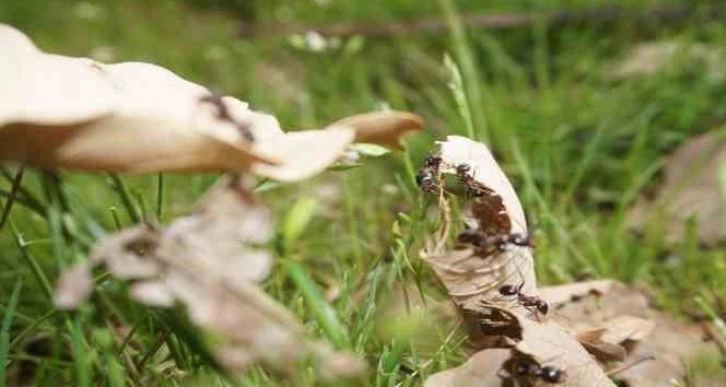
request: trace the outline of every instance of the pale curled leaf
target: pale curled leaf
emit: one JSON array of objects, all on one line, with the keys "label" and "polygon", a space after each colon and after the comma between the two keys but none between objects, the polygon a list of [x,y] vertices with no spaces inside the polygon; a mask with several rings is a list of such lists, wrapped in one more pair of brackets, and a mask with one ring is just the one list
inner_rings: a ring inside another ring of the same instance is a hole
[{"label": "pale curled leaf", "polygon": [[429,377],[424,383],[424,387],[471,387],[502,386],[502,379],[499,375],[506,361],[510,358],[511,350],[507,349],[487,349],[476,353],[465,363],[458,367],[437,373]]},{"label": "pale curled leaf", "polygon": [[57,290],[54,296],[54,303],[60,310],[68,310],[77,308],[81,304],[89,297],[93,290],[93,281],[91,276],[90,269],[87,264],[77,264],[63,274],[57,285]]},{"label": "pale curled leaf", "polygon": [[540,366],[551,366],[563,371],[565,375],[562,387],[589,386],[614,386],[613,382],[607,376],[600,366],[580,344],[576,339],[564,330],[556,323],[550,320],[539,322],[524,318],[518,318],[524,336],[515,346],[516,352],[534,360]]},{"label": "pale curled leaf", "polygon": [[256,164],[252,166],[252,172],[258,175],[281,181],[296,181],[305,179],[323,171],[329,166],[335,163],[344,152],[346,148],[354,139],[354,132],[346,127],[335,127],[324,130],[311,130],[295,132],[289,132],[279,136],[275,136],[255,144],[255,151],[264,154],[274,155],[278,161],[278,165]]},{"label": "pale curled leaf", "polygon": [[[153,229],[143,225],[109,237],[100,243],[88,264],[95,265],[105,264],[111,273],[122,278],[136,280],[131,285],[131,297],[148,305],[166,307],[178,304],[185,306],[191,321],[213,335],[209,343],[216,360],[230,371],[240,371],[256,361],[281,372],[292,371],[303,359],[314,358],[322,373],[331,376],[348,376],[362,371],[363,365],[356,357],[334,351],[326,345],[310,342],[305,336],[305,329],[296,317],[254,285],[266,277],[272,264],[272,254],[263,247],[272,238],[272,222],[270,211],[248,192],[237,178],[223,181],[208,192],[192,215],[174,220],[166,229]],[[59,286],[57,299],[65,299],[64,289]],[[60,284],[68,283],[64,277]]]},{"label": "pale curled leaf", "polygon": [[517,195],[511,183],[497,163],[488,147],[481,143],[461,136],[452,135],[447,137],[446,141],[439,142],[441,156],[444,162],[442,169],[443,172],[455,174],[457,165],[466,164],[471,167],[470,173],[476,181],[482,184],[501,197],[505,211],[511,222],[511,233],[527,233],[527,224],[522,207]]},{"label": "pale curled leaf", "polygon": [[99,64],[89,59],[47,55],[37,49],[29,38],[11,26],[0,24],[0,48],[4,59],[0,63],[0,82],[3,86],[0,92],[0,134],[5,124],[21,122],[31,122],[50,125],[67,125],[97,119],[110,113],[116,101],[112,85],[107,82]]},{"label": "pale curled leaf", "polygon": [[[163,171],[192,172],[252,170],[260,175],[283,181],[297,181],[319,173],[336,161],[356,135],[349,127],[287,133],[283,133],[276,119],[269,115],[251,111],[245,103],[231,97],[215,96],[206,88],[185,80],[168,70],[151,64],[131,62],[105,65],[83,58],[75,58],[46,54],[36,50],[19,48],[13,60],[2,63],[0,79],[9,78],[0,92],[0,145],[0,160],[14,160],[46,168],[64,168],[88,171],[105,171],[139,173]],[[33,47],[29,40],[15,29],[3,39],[18,47]]]},{"label": "pale curled leaf", "polygon": [[686,225],[689,220],[694,220],[698,228],[698,236],[701,243],[708,246],[715,246],[726,240],[726,203],[718,176],[719,166],[726,162],[726,130],[722,129],[708,132],[688,140],[667,157],[664,173],[664,179],[653,201],[641,200],[629,211],[628,220],[632,227],[642,228],[651,223],[659,225],[665,224],[666,240],[671,243],[682,242],[686,235]]},{"label": "pale curled leaf", "polygon": [[[496,305],[522,309],[511,297],[502,296],[498,289],[505,284],[517,285],[523,284],[521,291],[525,294],[535,296],[537,292],[532,255],[528,247],[510,245],[502,251],[496,250],[486,256],[480,256],[476,249],[468,248],[445,251],[428,251],[424,256],[456,302],[466,308],[474,310],[483,302]],[[470,214],[465,223],[476,223],[477,231],[492,236],[492,232],[500,234],[520,233],[524,235],[527,231],[526,220],[519,200],[511,184],[488,149],[484,144],[459,136],[449,136],[446,141],[439,142],[440,150],[437,155],[441,158],[440,172],[455,175],[458,166],[467,164],[471,177],[486,194],[469,201]]]},{"label": "pale curled leaf", "polygon": [[687,325],[673,321],[669,316],[650,307],[646,298],[641,292],[614,281],[608,291],[603,293],[588,293],[558,307],[551,318],[572,331],[578,331],[588,326],[606,328],[602,337],[610,342],[620,341],[629,353],[628,359],[636,360],[645,356],[654,356],[655,360],[643,363],[619,373],[615,377],[634,387],[667,385],[675,381],[684,381],[687,374],[686,366],[694,356],[719,356],[716,346],[702,340],[701,330],[698,326]]},{"label": "pale curled leaf", "polygon": [[370,143],[387,146],[394,149],[399,150],[403,149],[400,143],[402,137],[408,133],[419,131],[423,128],[424,123],[422,118],[412,113],[397,111],[380,111],[355,115],[337,121],[328,127],[347,127],[352,128],[355,132],[355,141]]}]

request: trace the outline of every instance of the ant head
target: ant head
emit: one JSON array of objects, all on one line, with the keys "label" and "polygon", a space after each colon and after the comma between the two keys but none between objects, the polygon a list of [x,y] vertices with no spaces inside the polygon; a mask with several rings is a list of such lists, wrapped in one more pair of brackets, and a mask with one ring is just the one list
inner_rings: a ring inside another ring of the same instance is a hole
[{"label": "ant head", "polygon": [[536,305],[535,305],[539,313],[546,315],[548,312],[549,308],[549,304],[545,301],[541,299],[539,299],[536,303]]},{"label": "ant head", "polygon": [[464,229],[457,237],[457,241],[461,243],[476,243],[480,238],[481,237],[477,230],[473,229]]},{"label": "ant head", "polygon": [[424,167],[438,167],[442,161],[441,157],[436,155],[432,153],[428,153],[424,159],[423,164]]},{"label": "ant head", "polygon": [[428,170],[424,170],[417,174],[416,178],[416,182],[418,186],[422,189],[426,191],[431,190],[435,184],[435,179],[436,181],[434,174]]},{"label": "ant head", "polygon": [[518,294],[519,290],[520,290],[518,286],[517,285],[507,284],[508,285],[504,285],[499,288],[499,292],[501,295],[510,296]]},{"label": "ant head", "polygon": [[471,169],[470,165],[463,163],[456,166],[456,171],[457,175],[462,176],[467,176],[469,172]]},{"label": "ant head", "polygon": [[539,370],[539,374],[542,380],[549,383],[561,383],[564,379],[565,373],[561,370],[552,366],[544,366]]}]

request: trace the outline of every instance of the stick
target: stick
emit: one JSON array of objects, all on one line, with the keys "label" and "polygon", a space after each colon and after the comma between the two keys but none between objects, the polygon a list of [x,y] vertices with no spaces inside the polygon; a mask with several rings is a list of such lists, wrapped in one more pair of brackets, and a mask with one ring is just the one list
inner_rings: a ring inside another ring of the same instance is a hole
[{"label": "stick", "polygon": [[[345,38],[359,35],[374,38],[385,38],[394,36],[424,33],[438,33],[449,28],[447,22],[439,17],[407,21],[389,22],[343,23],[319,27],[299,24],[241,24],[239,31],[240,37],[282,37],[293,34],[299,34],[314,31],[323,36]],[[726,16],[726,5],[716,5],[705,8],[695,6],[684,6],[680,7],[664,6],[655,7],[633,14],[632,9],[616,6],[602,7],[588,10],[566,11],[557,11],[544,15],[549,25],[562,25],[582,23],[612,23],[631,14],[636,21],[676,21],[685,19],[691,16],[697,16],[701,19],[716,19]],[[487,14],[461,15],[463,25],[474,28],[501,29],[532,26],[537,18],[536,13],[495,13]]]}]

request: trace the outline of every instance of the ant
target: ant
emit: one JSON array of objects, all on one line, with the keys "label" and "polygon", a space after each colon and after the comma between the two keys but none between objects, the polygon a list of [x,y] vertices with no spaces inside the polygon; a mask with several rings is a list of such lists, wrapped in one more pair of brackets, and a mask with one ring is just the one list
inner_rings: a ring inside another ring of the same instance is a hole
[{"label": "ant", "polygon": [[240,134],[249,142],[253,142],[255,139],[250,130],[248,123],[240,123],[232,117],[227,107],[222,100],[222,96],[216,93],[211,93],[211,94],[200,97],[198,101],[213,104],[217,109],[217,118],[221,120],[229,122],[235,125]]},{"label": "ant", "polygon": [[467,195],[471,197],[480,197],[484,195],[488,190],[480,183],[475,180],[470,172],[471,172],[471,166],[465,163],[463,163],[456,166],[456,175],[459,180],[466,186],[467,190]]},{"label": "ant", "polygon": [[534,308],[543,315],[547,314],[549,310],[549,304],[544,300],[537,296],[531,296],[523,294],[521,291],[524,285],[524,281],[518,285],[514,285],[510,284],[504,285],[499,288],[499,293],[504,296],[517,296],[517,299],[520,304],[527,309]]},{"label": "ant", "polygon": [[423,192],[432,192],[438,183],[437,178],[442,159],[440,156],[429,153],[424,159],[423,163],[416,177],[416,182]]},{"label": "ant", "polygon": [[495,246],[501,251],[505,251],[510,244],[521,247],[528,247],[533,248],[535,245],[534,241],[530,235],[517,233],[486,236],[479,232],[473,229],[465,229],[457,238],[460,243],[469,243],[477,247],[488,248],[486,247]]},{"label": "ant", "polygon": [[538,378],[545,382],[549,383],[558,384],[563,382],[565,377],[565,372],[562,370],[552,366],[544,366],[542,367],[535,363],[517,362],[514,366],[514,374],[519,377],[531,377]]}]

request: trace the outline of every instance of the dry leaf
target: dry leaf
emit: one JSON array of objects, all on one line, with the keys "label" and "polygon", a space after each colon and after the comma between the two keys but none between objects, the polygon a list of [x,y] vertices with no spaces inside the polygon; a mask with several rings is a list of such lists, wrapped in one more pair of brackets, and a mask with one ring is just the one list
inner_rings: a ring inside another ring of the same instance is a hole
[{"label": "dry leaf", "polygon": [[606,73],[609,77],[615,79],[622,79],[637,76],[645,76],[654,74],[680,64],[682,66],[692,68],[696,65],[703,65],[706,74],[713,82],[720,82],[726,79],[726,72],[723,68],[723,63],[726,58],[726,51],[721,47],[699,43],[684,43],[673,41],[655,41],[640,44],[634,47],[624,59],[611,65]]},{"label": "dry leaf", "polygon": [[0,63],[0,81],[5,87],[0,92],[0,161],[9,160],[22,162],[46,168],[64,168],[88,171],[105,171],[139,173],[162,171],[192,172],[253,170],[256,174],[283,181],[294,181],[307,178],[324,170],[342,155],[355,136],[353,128],[336,126],[330,129],[283,133],[275,117],[250,110],[246,104],[234,98],[212,95],[207,88],[187,81],[161,67],[144,63],[103,64],[84,58],[74,58],[42,53],[23,34],[9,26],[1,26],[0,40],[11,47],[12,59]]},{"label": "dry leaf", "polygon": [[714,246],[726,240],[726,197],[718,178],[719,168],[726,163],[726,131],[720,130],[706,133],[689,140],[668,156],[664,172],[664,180],[654,199],[648,202],[642,200],[633,207],[629,214],[629,222],[632,226],[641,228],[651,220],[660,224],[665,223],[667,241],[673,243],[682,241],[685,236],[687,220],[693,219],[698,226],[698,237],[705,246]]},{"label": "dry leaf", "polygon": [[348,127],[354,129],[356,142],[372,143],[387,146],[394,149],[403,150],[400,141],[403,136],[408,133],[420,131],[423,127],[424,123],[422,118],[412,113],[397,111],[380,111],[378,112],[364,113],[348,117],[335,122],[329,127]]},{"label": "dry leaf", "polygon": [[[424,254],[424,259],[430,264],[457,304],[467,309],[476,310],[483,303],[521,308],[516,301],[516,297],[502,295],[499,288],[503,285],[522,285],[521,292],[532,297],[537,295],[536,280],[534,274],[532,254],[529,247],[509,245],[503,250],[498,250],[483,255],[474,248],[469,247],[457,250],[429,251]],[[457,166],[466,165],[471,178],[485,194],[470,201],[471,213],[467,218],[467,223],[475,223],[474,230],[485,235],[504,234],[527,234],[527,225],[521,205],[511,184],[485,145],[460,136],[449,136],[446,141],[440,143],[440,173],[457,175]]]},{"label": "dry leaf", "polygon": [[[89,259],[89,267],[104,264],[114,276],[134,281],[131,285],[131,296],[143,303],[154,306],[171,306],[176,302],[185,306],[191,322],[215,335],[211,347],[218,362],[230,370],[241,370],[255,362],[260,362],[278,371],[292,371],[300,361],[310,357],[314,358],[324,376],[350,376],[362,371],[363,365],[359,360],[349,355],[336,352],[326,345],[306,340],[304,327],[293,314],[268,296],[254,284],[266,278],[272,263],[272,255],[263,247],[272,237],[272,222],[269,210],[253,197],[235,178],[217,185],[204,197],[194,214],[175,220],[165,230],[141,226],[124,231],[101,242]],[[62,305],[67,308],[77,306],[82,299],[75,295],[76,288],[68,285],[79,276],[73,271],[62,276],[56,294],[56,300],[70,300]]]},{"label": "dry leaf", "polygon": [[558,305],[575,301],[590,294],[603,294],[609,292],[616,283],[614,280],[604,279],[606,280],[598,280],[583,282],[578,282],[562,285],[539,288],[540,296],[546,300],[554,307]]},{"label": "dry leaf", "polygon": [[[577,386],[614,386],[614,384],[598,364],[574,337],[569,334],[553,321],[536,322],[528,319],[520,318],[519,321],[522,327],[523,336],[516,346],[516,352],[525,356],[529,359],[533,360],[541,367],[552,367],[563,372],[563,378],[562,386],[572,387]],[[530,382],[537,378],[529,377]]]},{"label": "dry leaf", "polygon": [[[585,291],[588,283],[583,283],[576,287],[578,293],[574,301],[559,305],[550,318],[573,331],[588,329],[582,327],[601,327],[605,329],[602,336],[603,341],[622,344],[630,353],[629,359],[636,360],[645,356],[654,356],[655,360],[642,363],[615,375],[617,379],[627,382],[629,386],[658,386],[673,385],[672,381],[684,382],[687,374],[686,366],[694,357],[703,356],[718,358],[719,354],[715,345],[703,341],[700,327],[677,323],[664,313],[651,309],[645,296],[640,292],[619,283],[611,283],[610,290],[602,293]],[[592,288],[602,288],[602,281],[594,281]],[[704,385],[708,385],[712,380],[703,380]],[[545,287],[542,294],[547,294]]]},{"label": "dry leaf", "polygon": [[29,38],[17,30],[7,25],[0,24],[0,45],[3,51],[3,59],[0,63],[0,84],[4,85],[0,93],[0,129],[10,123],[34,122],[39,124],[56,125],[67,125],[99,118],[110,113],[115,102],[112,85],[107,82],[98,64],[90,59],[65,57],[45,54],[38,50]]},{"label": "dry leaf", "polygon": [[510,358],[511,350],[507,349],[487,349],[474,354],[467,362],[458,367],[437,373],[429,377],[424,383],[424,387],[474,387],[497,386],[502,385],[502,379],[499,375],[506,361]]},{"label": "dry leaf", "polygon": [[93,282],[90,270],[88,266],[84,264],[78,264],[73,267],[64,273],[58,284],[58,289],[63,289],[54,295],[54,302],[57,307],[62,310],[73,309],[89,298],[93,290]]}]

